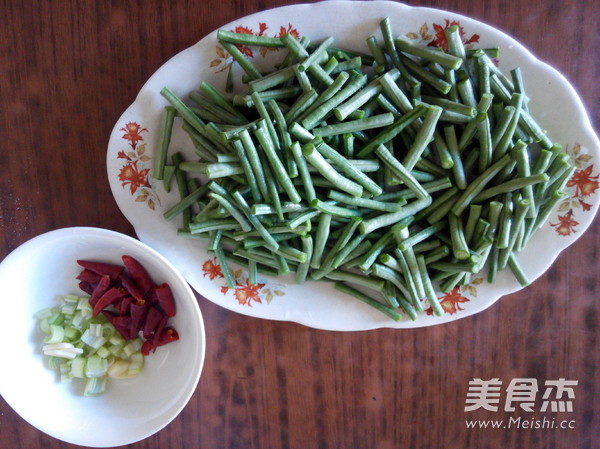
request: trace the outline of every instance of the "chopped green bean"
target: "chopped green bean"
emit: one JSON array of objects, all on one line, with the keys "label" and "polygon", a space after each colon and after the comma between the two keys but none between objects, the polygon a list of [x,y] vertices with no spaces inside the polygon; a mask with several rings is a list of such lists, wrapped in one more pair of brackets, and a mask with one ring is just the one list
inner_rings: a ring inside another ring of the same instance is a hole
[{"label": "chopped green bean", "polygon": [[395,321],[399,321],[401,319],[401,315],[395,310],[373,299],[369,296],[349,286],[342,282],[339,281],[335,283],[335,289],[342,292],[354,297],[358,299],[380,311],[384,313]]},{"label": "chopped green bean", "polygon": [[299,203],[301,199],[278,155],[272,143],[268,138],[267,132],[266,134],[261,127],[254,132],[259,141],[268,159],[277,179],[282,185],[288,196],[293,203]]},{"label": "chopped green bean", "polygon": [[401,37],[394,40],[397,49],[399,50],[424,59],[438,63],[448,68],[455,70],[462,66],[462,57],[458,57],[451,54],[442,52],[426,47],[418,46],[406,38]]},{"label": "chopped green bean", "polygon": [[[222,267],[225,282],[232,289],[236,281],[228,262],[248,266],[248,282],[259,283],[258,273],[277,276],[293,272],[297,283],[323,279],[336,280],[336,288],[367,303],[399,321],[402,310],[414,321],[429,303],[428,314],[444,315],[438,293],[469,285],[486,264],[488,281],[493,282],[500,271],[510,268],[521,286],[529,283],[515,256],[547,220],[554,207],[565,197],[564,188],[576,169],[560,145],[551,142],[541,122],[534,116],[519,67],[512,69],[507,78],[491,59],[498,57],[498,49],[466,49],[457,24],[444,29],[447,46],[444,50],[396,35],[388,17],[379,22],[382,43],[373,34],[366,39],[368,55],[333,47],[333,35],[313,44],[308,37],[251,35],[222,30],[218,32],[219,45],[232,56],[224,92],[232,93],[234,65],[242,67],[241,88],[229,96],[202,80],[198,90],[180,98],[166,87],[160,93],[168,101],[155,148],[153,174],[168,191],[174,176],[180,196],[163,214],[167,220],[183,216],[177,235],[206,241]],[[256,65],[239,50],[241,45],[283,49],[281,62],[272,70]],[[180,152],[167,164],[167,152],[180,138],[173,139],[176,123],[188,135],[195,160],[184,160]],[[375,291],[377,297],[362,293],[351,285]],[[180,99],[188,98],[195,106],[189,106]],[[199,178],[210,180],[201,186]]]},{"label": "chopped green bean", "polygon": [[405,218],[414,215],[428,206],[431,205],[432,197],[428,195],[426,198],[411,202],[403,207],[400,211],[391,213],[382,214],[370,219],[367,219],[362,222],[360,228],[361,233],[369,233],[382,227],[386,227],[392,225]]},{"label": "chopped green bean", "polygon": [[341,175],[332,167],[312,144],[308,144],[303,147],[303,155],[310,164],[314,167],[328,180],[339,189],[344,191],[354,196],[360,197],[363,192],[363,187],[355,182]]},{"label": "chopped green bean", "polygon": [[384,145],[379,145],[375,150],[375,152],[380,159],[391,169],[395,176],[401,179],[404,183],[415,195],[419,199],[423,199],[428,198],[429,194],[414,177],[407,168],[404,167],[389,151]]},{"label": "chopped green bean", "polygon": [[418,266],[425,292],[426,296],[433,311],[436,316],[442,316],[445,312],[438,299],[430,278],[428,274],[427,267],[424,256],[420,255],[416,257],[417,259]]}]

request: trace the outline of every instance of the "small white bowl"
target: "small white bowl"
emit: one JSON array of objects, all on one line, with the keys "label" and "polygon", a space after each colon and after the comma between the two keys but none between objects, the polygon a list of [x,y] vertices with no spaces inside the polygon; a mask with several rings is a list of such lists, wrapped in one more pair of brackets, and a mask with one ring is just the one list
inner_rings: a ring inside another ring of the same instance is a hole
[{"label": "small white bowl", "polygon": [[[10,254],[0,265],[0,284],[3,290],[0,301],[3,318],[0,328],[0,358],[2,365],[0,372],[0,394],[14,410],[33,426],[53,437],[74,444],[91,447],[109,447],[129,444],[145,438],[161,430],[177,416],[187,403],[194,392],[198,383],[205,356],[205,334],[203,321],[195,295],[187,283],[171,263],[155,251],[134,238],[104,229],[81,227],[74,227],[48,232],[25,243]],[[78,381],[61,384],[56,372],[47,369],[41,349],[43,336],[39,330],[34,315],[38,310],[55,304],[57,297],[69,294],[85,294],[79,289],[76,277],[81,270],[76,262],[77,258],[122,264],[121,257],[124,253],[139,260],[156,283],[168,282],[176,299],[177,315],[168,321],[178,331],[180,339],[176,342],[163,346],[146,358],[143,372],[133,379],[109,381],[106,393],[98,397],[84,397]]]}]

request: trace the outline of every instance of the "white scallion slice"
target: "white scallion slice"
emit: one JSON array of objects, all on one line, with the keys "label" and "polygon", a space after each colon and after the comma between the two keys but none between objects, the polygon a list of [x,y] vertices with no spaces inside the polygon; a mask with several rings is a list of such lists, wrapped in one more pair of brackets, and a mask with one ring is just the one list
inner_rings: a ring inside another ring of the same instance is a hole
[{"label": "white scallion slice", "polygon": [[84,391],[84,396],[98,396],[104,393],[106,389],[108,379],[104,376],[105,377],[96,377],[87,379]]},{"label": "white scallion slice", "polygon": [[35,314],[39,327],[45,335],[42,351],[48,358],[48,368],[59,372],[61,382],[69,382],[73,379],[86,379],[84,396],[98,396],[105,392],[108,378],[125,379],[134,377],[142,371],[145,357],[140,352],[143,342],[141,338],[126,341],[106,318],[102,315],[93,318],[87,297],[79,297],[69,294],[57,307],[45,308]]}]

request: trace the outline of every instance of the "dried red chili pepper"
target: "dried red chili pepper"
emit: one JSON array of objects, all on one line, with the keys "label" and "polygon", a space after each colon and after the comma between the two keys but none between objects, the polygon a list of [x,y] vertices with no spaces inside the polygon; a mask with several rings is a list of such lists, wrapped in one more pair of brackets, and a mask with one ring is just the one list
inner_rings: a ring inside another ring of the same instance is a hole
[{"label": "dried red chili pepper", "polygon": [[136,283],[142,294],[144,294],[150,290],[154,285],[154,283],[149,275],[145,269],[137,260],[132,257],[127,255],[123,255],[122,258],[124,264],[128,271],[130,276],[134,281]]},{"label": "dried red chili pepper", "polygon": [[153,333],[163,318],[164,314],[154,307],[149,307],[142,330],[144,339],[150,339]]},{"label": "dried red chili pepper", "polygon": [[101,276],[100,280],[94,289],[88,301],[90,305],[94,308],[100,297],[102,297],[110,287],[111,283],[111,279],[109,275]]},{"label": "dried red chili pepper", "polygon": [[105,292],[97,301],[93,307],[92,315],[95,317],[104,309],[109,306],[115,303],[120,299],[126,296],[128,292],[123,289],[116,287],[112,287]]},{"label": "dried red chili pepper", "polygon": [[156,286],[145,269],[137,260],[130,256],[124,255],[122,259],[124,263],[124,267],[105,263],[82,260],[77,260],[78,264],[84,268],[77,277],[80,281],[80,287],[90,295],[89,303],[92,307],[93,316],[103,313],[107,319],[126,340],[136,338],[141,331],[145,341],[142,348],[142,354],[147,355],[158,347],[179,339],[179,335],[174,328],[166,326],[169,318],[175,315],[176,309],[174,298],[170,286],[165,283]]},{"label": "dried red chili pepper", "polygon": [[115,312],[107,310],[103,310],[102,313],[108,320],[112,325],[113,323],[114,318],[118,316]]},{"label": "dried red chili pepper", "polygon": [[94,290],[94,286],[88,282],[84,281],[82,281],[78,284],[80,289],[89,295],[93,295],[92,294]]},{"label": "dried red chili pepper", "polygon": [[162,332],[165,327],[168,320],[168,316],[163,316],[163,317],[156,328],[151,338],[153,351],[154,352],[157,346],[158,341]]},{"label": "dried red chili pepper", "polygon": [[147,292],[144,296],[144,298],[148,304],[152,305],[156,305],[157,303],[157,299],[155,291],[155,288],[152,288],[151,290]]},{"label": "dried red chili pepper", "polygon": [[100,280],[102,276],[102,275],[99,274],[88,269],[83,269],[76,278],[77,279],[81,281],[85,281],[91,284],[97,284]]},{"label": "dried red chili pepper", "polygon": [[166,316],[171,317],[175,316],[176,310],[175,302],[173,297],[172,292],[168,284],[164,283],[154,289],[156,296],[158,304],[163,311]]},{"label": "dried red chili pepper", "polygon": [[129,334],[130,336],[129,323],[129,317],[120,316],[113,312],[104,310],[102,312],[108,320],[124,339],[128,340],[130,339]]},{"label": "dried red chili pepper", "polygon": [[175,341],[179,340],[179,335],[177,331],[173,328],[171,327],[168,327],[164,328],[160,335],[158,339],[157,346],[162,346]]},{"label": "dried red chili pepper", "polygon": [[149,355],[153,347],[152,342],[151,340],[147,340],[142,344],[141,351],[142,355],[147,356]]},{"label": "dried red chili pepper", "polygon": [[139,303],[144,303],[145,301],[141,292],[136,283],[126,275],[123,272],[118,278],[120,285],[127,290],[132,297]]},{"label": "dried red chili pepper", "polygon": [[148,306],[144,305],[140,305],[132,302],[129,307],[129,315],[131,319],[130,328],[130,334],[131,338],[135,338],[143,327],[148,310]]},{"label": "dried red chili pepper", "polygon": [[[131,322],[131,318],[128,316],[120,316],[118,315],[114,317],[113,322],[114,325],[126,330],[128,333],[130,326]],[[127,339],[131,339],[128,336]]]},{"label": "dried red chili pepper", "polygon": [[146,340],[142,346],[141,350],[142,354],[146,356],[155,351],[157,347],[163,346],[173,342],[179,340],[179,335],[175,329],[171,327],[166,327],[160,334],[156,342],[150,340]]},{"label": "dried red chili pepper", "polygon": [[111,279],[115,279],[124,271],[124,267],[112,264],[83,260],[77,260],[77,263],[81,266],[95,273],[102,275],[110,275]]},{"label": "dried red chili pepper", "polygon": [[133,298],[130,296],[126,296],[121,299],[122,300],[117,301],[114,305],[117,310],[119,315],[124,315],[128,314],[129,308],[133,301]]}]

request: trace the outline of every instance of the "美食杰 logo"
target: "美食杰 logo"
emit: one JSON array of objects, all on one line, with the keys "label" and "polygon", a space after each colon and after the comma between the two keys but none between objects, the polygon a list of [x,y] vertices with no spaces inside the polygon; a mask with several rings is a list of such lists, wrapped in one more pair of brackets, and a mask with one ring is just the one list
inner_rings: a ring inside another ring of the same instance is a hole
[{"label": "\u7f8e\u98df\u6770 logo", "polygon": [[501,412],[509,413],[509,417],[501,417],[497,419],[466,419],[466,428],[477,428],[562,429],[571,429],[575,427],[575,421],[571,419],[560,419],[566,415],[556,416],[547,414],[572,413],[574,408],[575,391],[578,381],[562,378],[541,382],[534,378],[514,378],[505,384],[500,378],[485,380],[478,378],[474,378],[469,381],[468,390],[466,394],[464,412],[469,413],[478,411]]}]

